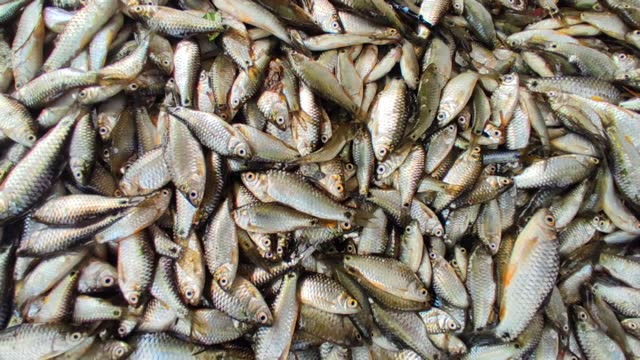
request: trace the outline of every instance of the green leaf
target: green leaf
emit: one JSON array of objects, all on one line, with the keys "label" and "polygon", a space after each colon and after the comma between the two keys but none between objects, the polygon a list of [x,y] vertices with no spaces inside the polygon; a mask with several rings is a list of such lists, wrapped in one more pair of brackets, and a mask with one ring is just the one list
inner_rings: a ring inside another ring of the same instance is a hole
[{"label": "green leaf", "polygon": [[[209,12],[204,15],[203,18],[217,23],[220,23],[222,20],[221,16],[219,12]],[[219,32],[217,32],[208,35],[208,40],[211,42],[215,41],[219,34]]]}]

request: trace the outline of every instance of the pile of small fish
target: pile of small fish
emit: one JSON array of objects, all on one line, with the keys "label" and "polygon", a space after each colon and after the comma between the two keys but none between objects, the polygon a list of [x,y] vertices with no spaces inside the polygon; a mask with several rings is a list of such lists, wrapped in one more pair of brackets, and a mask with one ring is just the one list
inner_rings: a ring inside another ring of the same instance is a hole
[{"label": "pile of small fish", "polygon": [[0,329],[0,359],[589,359],[639,359],[640,353],[640,211],[640,0],[423,0],[148,0],[0,0]]}]

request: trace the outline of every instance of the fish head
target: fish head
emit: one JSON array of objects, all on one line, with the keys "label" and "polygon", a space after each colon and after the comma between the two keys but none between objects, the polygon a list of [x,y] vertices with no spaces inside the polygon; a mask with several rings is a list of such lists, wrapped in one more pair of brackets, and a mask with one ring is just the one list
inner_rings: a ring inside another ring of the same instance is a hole
[{"label": "fish head", "polygon": [[251,159],[253,155],[253,152],[250,147],[246,140],[240,136],[232,136],[228,143],[228,147],[227,148],[229,152],[233,154],[237,157],[243,159]]},{"label": "fish head", "polygon": [[360,311],[360,305],[357,300],[346,292],[343,292],[338,296],[337,301],[338,304],[342,310],[343,313],[348,314],[352,314],[356,313]]},{"label": "fish head", "polygon": [[63,352],[74,347],[82,342],[87,339],[89,335],[88,331],[81,328],[73,328],[74,331],[70,331],[66,333],[61,331],[52,344],[52,350]]},{"label": "fish head", "polygon": [[153,17],[158,10],[157,6],[149,5],[145,5],[133,3],[127,7],[127,11],[130,16],[136,20],[147,20]]},{"label": "fish head", "polygon": [[246,172],[241,175],[241,179],[243,183],[247,188],[252,193],[258,198],[264,199],[268,197],[268,180],[266,175],[262,173],[250,172]]},{"label": "fish head", "polygon": [[105,354],[109,354],[110,359],[115,360],[124,359],[132,352],[132,348],[127,342],[121,341],[113,340],[115,341],[110,341],[104,344],[103,351]]}]

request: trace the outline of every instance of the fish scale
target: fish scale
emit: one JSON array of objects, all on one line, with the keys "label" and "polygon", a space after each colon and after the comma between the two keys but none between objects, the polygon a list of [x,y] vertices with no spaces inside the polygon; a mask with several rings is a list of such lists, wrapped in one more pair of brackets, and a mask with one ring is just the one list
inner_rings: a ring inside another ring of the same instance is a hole
[{"label": "fish scale", "polygon": [[556,221],[547,209],[541,209],[533,217],[517,238],[503,279],[504,292],[502,296],[499,315],[500,321],[496,329],[496,334],[504,339],[515,339],[525,328],[553,287],[559,270],[558,241],[553,227]]},{"label": "fish scale", "polygon": [[639,0],[566,0],[559,7],[553,0],[479,2],[475,0],[160,0],[119,2],[111,0],[0,1],[0,123],[0,250],[0,358],[265,359],[399,359],[640,358],[640,263],[635,243],[640,233],[640,187],[635,180],[640,151],[640,59]]},{"label": "fish scale", "polygon": [[89,2],[87,6],[78,11],[65,27],[63,32],[58,39],[56,45],[42,67],[46,73],[59,69],[76,56],[83,47],[88,44],[91,39],[118,9],[119,2],[115,0],[99,0]]},{"label": "fish scale", "polygon": [[213,21],[168,7],[151,5],[133,5],[128,8],[130,14],[148,27],[152,31],[162,34],[180,38],[187,37],[197,34],[204,33],[218,32],[224,29],[220,20]]},{"label": "fish scale", "polygon": [[0,222],[5,222],[21,215],[39,199],[49,188],[52,184],[58,171],[55,166],[61,151],[68,139],[75,121],[75,114],[62,119],[56,127],[49,131],[27,155],[18,163],[4,180],[0,186]]}]

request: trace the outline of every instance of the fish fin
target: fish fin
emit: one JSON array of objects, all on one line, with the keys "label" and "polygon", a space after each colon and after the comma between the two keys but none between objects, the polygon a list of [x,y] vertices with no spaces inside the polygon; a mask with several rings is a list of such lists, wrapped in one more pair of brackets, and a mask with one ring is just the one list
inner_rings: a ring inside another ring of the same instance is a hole
[{"label": "fish fin", "polygon": [[310,50],[304,45],[302,35],[297,30],[293,29],[288,29],[287,31],[289,35],[291,47],[296,51],[308,57],[312,57],[313,56]]},{"label": "fish fin", "polygon": [[444,186],[445,193],[456,196],[461,193],[464,188],[464,187],[460,185],[448,184]]},{"label": "fish fin", "polygon": [[364,109],[361,108],[359,106],[355,113],[355,122],[357,123],[366,124],[367,122],[368,113],[362,110]]},{"label": "fish fin", "polygon": [[255,81],[256,80],[260,77],[260,71],[257,67],[252,65],[247,69],[247,73],[250,79]]},{"label": "fish fin", "polygon": [[352,222],[356,225],[361,226],[363,227],[368,225],[375,217],[365,211],[357,209],[353,209],[355,210],[352,213]]},{"label": "fish fin", "polygon": [[625,86],[623,86],[624,89],[634,97],[640,97],[640,93],[633,90]]}]

